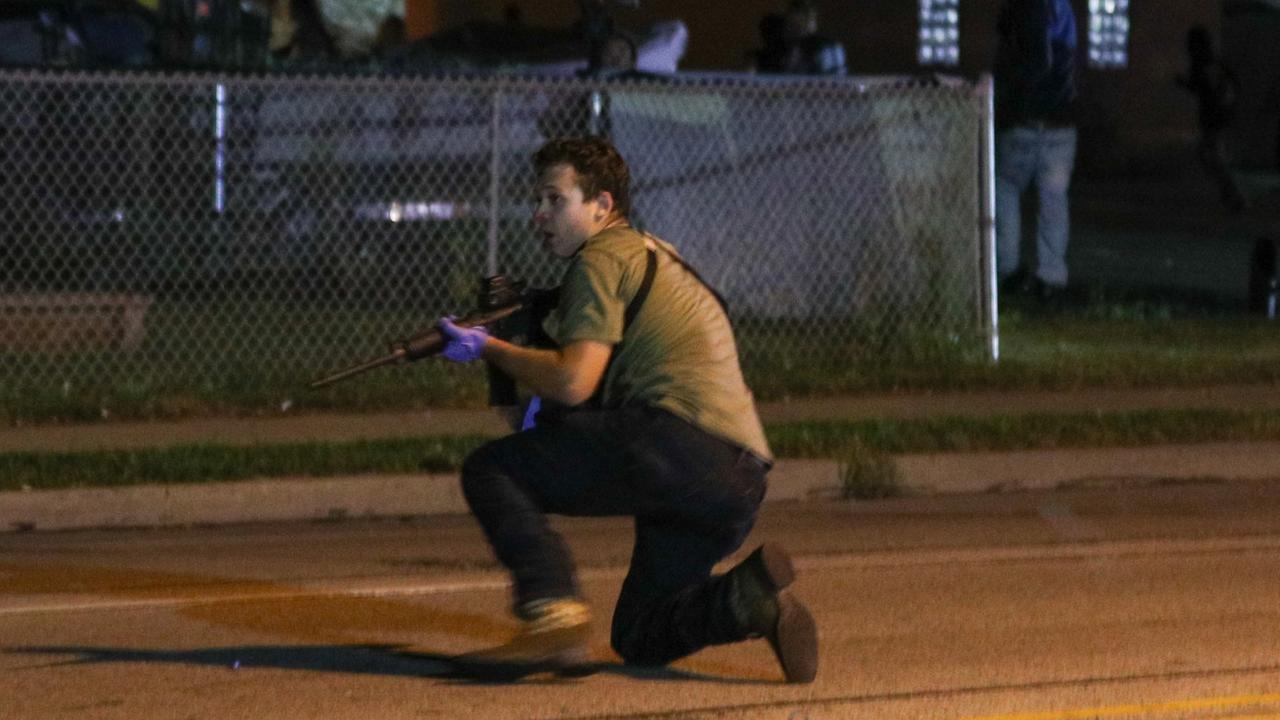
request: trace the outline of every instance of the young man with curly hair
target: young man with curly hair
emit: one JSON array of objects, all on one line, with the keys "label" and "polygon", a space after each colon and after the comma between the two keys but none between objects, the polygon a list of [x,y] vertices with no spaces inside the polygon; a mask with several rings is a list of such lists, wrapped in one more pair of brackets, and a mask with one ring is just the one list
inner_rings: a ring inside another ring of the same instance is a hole
[{"label": "young man with curly hair", "polygon": [[593,671],[588,652],[591,611],[579,588],[569,548],[548,522],[547,515],[634,517],[634,554],[612,618],[611,645],[627,664],[662,666],[709,646],[758,637],[769,641],[789,682],[812,682],[817,668],[817,629],[810,612],[785,588],[794,579],[791,561],[779,546],[767,542],[727,573],[715,575],[712,567],[739,549],[753,526],[772,459],[751,394],[742,377],[733,331],[723,302],[668,243],[630,227],[629,169],[608,140],[589,137],[551,140],[534,155],[538,197],[533,222],[544,249],[568,261],[557,304],[542,324],[554,347],[522,347],[442,318],[439,325],[450,339],[444,356],[456,361],[485,360],[531,390],[545,404],[532,427],[484,445],[467,458],[461,475],[465,497],[500,561],[510,571],[520,632],[507,644],[463,657],[463,662],[513,677],[547,671],[572,675]]}]

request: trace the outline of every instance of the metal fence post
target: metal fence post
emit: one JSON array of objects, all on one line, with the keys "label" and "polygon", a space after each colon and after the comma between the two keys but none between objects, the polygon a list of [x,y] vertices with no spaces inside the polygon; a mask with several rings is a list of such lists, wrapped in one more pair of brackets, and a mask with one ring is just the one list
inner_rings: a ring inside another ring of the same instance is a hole
[{"label": "metal fence post", "polygon": [[227,85],[220,82],[215,85],[214,140],[214,155],[213,162],[214,172],[213,209],[217,215],[221,215],[225,210],[226,192],[227,111],[228,101]]},{"label": "metal fence post", "polygon": [[980,172],[981,216],[979,227],[980,236],[977,244],[981,253],[984,300],[980,305],[985,311],[984,325],[987,332],[987,342],[988,356],[991,362],[998,362],[1000,354],[998,315],[998,288],[995,228],[995,160],[994,81],[991,74],[982,74],[978,88],[982,105],[980,129],[982,158],[979,163]]},{"label": "metal fence post", "polygon": [[492,102],[490,124],[490,152],[489,215],[487,241],[486,275],[493,276],[498,274],[498,245],[501,197],[500,177],[502,169],[501,158],[502,139],[501,134],[501,122],[502,88],[500,84],[494,87]]}]

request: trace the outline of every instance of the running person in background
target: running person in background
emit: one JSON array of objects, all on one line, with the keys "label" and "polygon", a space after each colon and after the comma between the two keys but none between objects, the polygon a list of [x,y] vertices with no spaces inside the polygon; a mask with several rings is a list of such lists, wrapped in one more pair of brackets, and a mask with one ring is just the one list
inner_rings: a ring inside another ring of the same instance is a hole
[{"label": "running person in background", "polygon": [[538,185],[534,224],[545,249],[568,262],[558,304],[542,324],[555,348],[520,347],[442,318],[439,325],[450,339],[443,355],[456,362],[484,359],[564,412],[539,411],[532,428],[486,444],[469,456],[462,471],[463,494],[497,555],[513,576],[514,612],[523,624],[509,644],[464,656],[462,661],[514,676],[548,671],[569,674],[591,672],[588,651],[591,612],[579,588],[568,546],[549,525],[547,515],[632,516],[635,520],[634,554],[612,618],[611,646],[629,665],[662,666],[711,645],[764,637],[771,645],[789,682],[811,682],[817,672],[817,629],[810,612],[784,588],[794,579],[791,561],[779,546],[767,543],[723,575],[712,575],[713,567],[740,547],[754,524],[772,459],[752,397],[742,377],[732,327],[721,301],[669,244],[629,226],[629,169],[607,139],[588,137],[551,140],[533,156]]},{"label": "running person in background", "polygon": [[1226,136],[1234,121],[1239,91],[1238,82],[1233,72],[1221,60],[1216,52],[1211,34],[1204,25],[1196,25],[1187,32],[1186,43],[1188,58],[1188,71],[1177,78],[1178,83],[1195,96],[1198,104],[1199,137],[1197,157],[1217,185],[1222,201],[1231,212],[1238,213],[1248,209],[1249,203],[1230,170],[1226,146]]}]

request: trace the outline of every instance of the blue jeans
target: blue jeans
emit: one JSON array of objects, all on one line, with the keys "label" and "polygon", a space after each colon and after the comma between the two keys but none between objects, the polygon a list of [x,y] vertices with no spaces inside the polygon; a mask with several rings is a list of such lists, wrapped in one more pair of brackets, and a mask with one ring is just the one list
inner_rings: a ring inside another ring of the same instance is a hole
[{"label": "blue jeans", "polygon": [[1021,227],[1021,197],[1031,182],[1035,182],[1039,195],[1034,276],[1050,286],[1065,286],[1068,279],[1066,256],[1070,232],[1068,193],[1076,153],[1077,133],[1075,128],[1015,126],[999,133],[997,140],[996,179],[996,228],[998,273],[1004,279],[1020,269]]},{"label": "blue jeans", "polygon": [[462,481],[465,498],[499,559],[511,571],[516,606],[540,599],[578,595],[576,575],[568,547],[547,521],[547,513],[577,516],[634,516],[635,542],[630,567],[613,614],[611,645],[627,663],[663,665],[709,645],[745,639],[729,608],[728,583],[711,573],[715,564],[739,548],[752,528],[766,488],[765,467],[756,457],[660,409],[637,407],[611,410],[578,410],[559,420],[490,442],[475,451],[464,463]]}]

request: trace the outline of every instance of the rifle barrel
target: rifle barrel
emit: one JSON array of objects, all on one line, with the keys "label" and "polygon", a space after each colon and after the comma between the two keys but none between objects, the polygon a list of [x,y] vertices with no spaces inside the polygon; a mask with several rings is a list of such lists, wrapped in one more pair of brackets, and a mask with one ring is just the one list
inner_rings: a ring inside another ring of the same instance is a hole
[{"label": "rifle barrel", "polygon": [[312,389],[323,387],[378,367],[400,361],[406,353],[402,348],[398,348],[392,353],[343,370],[309,383]]},{"label": "rifle barrel", "polygon": [[[437,353],[445,346],[445,340],[437,328],[432,328],[414,337],[396,344],[390,354],[356,365],[311,382],[309,387],[313,389],[320,388],[384,365],[405,361],[417,360]],[[524,305],[524,301],[487,311],[472,313],[456,321],[459,326],[470,327],[487,325],[509,316],[520,310]]]}]

